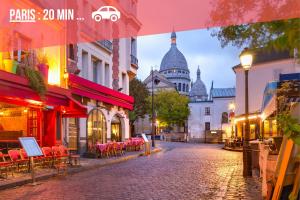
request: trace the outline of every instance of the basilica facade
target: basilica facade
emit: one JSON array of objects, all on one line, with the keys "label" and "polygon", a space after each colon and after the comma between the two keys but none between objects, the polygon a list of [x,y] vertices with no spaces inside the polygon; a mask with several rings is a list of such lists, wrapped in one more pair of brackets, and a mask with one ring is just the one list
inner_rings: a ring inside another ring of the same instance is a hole
[{"label": "basilica facade", "polygon": [[[228,116],[230,112],[228,105],[234,103],[235,95],[235,88],[214,88],[212,83],[209,92],[201,78],[201,73],[199,65],[198,67],[196,77],[197,77],[195,82],[191,82],[190,73],[188,63],[183,53],[177,48],[177,37],[175,32],[172,32],[171,37],[171,46],[167,53],[163,57],[161,62],[159,71],[157,70],[152,71],[148,77],[143,82],[152,94],[152,79],[157,80],[158,84],[153,84],[153,90],[154,94],[162,90],[173,90],[178,92],[179,94],[187,96],[190,98],[189,109],[190,107],[190,115],[186,121],[185,127],[174,127],[172,132],[186,132],[188,141],[193,142],[219,142],[230,135],[230,129],[231,125]],[[137,120],[135,124],[135,133],[151,133],[151,120],[148,115],[145,118]],[[159,130],[163,132],[165,130],[161,129]]]}]

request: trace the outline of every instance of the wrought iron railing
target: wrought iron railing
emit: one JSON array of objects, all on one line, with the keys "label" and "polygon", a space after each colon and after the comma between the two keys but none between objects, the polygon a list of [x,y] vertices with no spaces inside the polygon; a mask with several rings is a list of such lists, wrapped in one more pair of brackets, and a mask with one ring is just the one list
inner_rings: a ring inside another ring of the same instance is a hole
[{"label": "wrought iron railing", "polygon": [[138,66],[138,59],[133,55],[131,55],[131,64],[136,65],[134,66]]},{"label": "wrought iron railing", "polygon": [[113,48],[112,42],[109,40],[101,40],[96,42],[98,43],[98,44],[111,52],[112,52]]}]

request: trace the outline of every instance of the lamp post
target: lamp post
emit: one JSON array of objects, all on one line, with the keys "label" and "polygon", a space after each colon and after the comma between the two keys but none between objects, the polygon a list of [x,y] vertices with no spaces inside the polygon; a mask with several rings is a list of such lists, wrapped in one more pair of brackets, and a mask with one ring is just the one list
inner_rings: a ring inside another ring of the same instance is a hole
[{"label": "lamp post", "polygon": [[249,105],[248,86],[248,73],[252,65],[253,57],[252,55],[246,47],[241,53],[240,56],[240,61],[245,73],[245,129],[243,145],[243,177],[252,176],[251,162],[252,162],[251,150],[249,141],[250,139],[250,134],[249,115]]},{"label": "lamp post", "polygon": [[229,112],[230,110],[229,117],[231,125],[231,138],[235,137],[234,136],[233,133],[234,135],[233,125],[234,127],[234,120],[233,122],[234,118],[235,106],[235,104],[236,103],[232,102],[228,105]]},{"label": "lamp post", "polygon": [[155,147],[155,136],[156,128],[155,123],[156,125],[156,119],[154,107],[154,83],[155,85],[159,84],[160,80],[156,79],[154,81],[154,77],[153,73],[154,75],[153,66],[151,69],[152,85],[152,92],[151,96],[152,100],[152,138],[151,136],[152,143],[152,147]]}]

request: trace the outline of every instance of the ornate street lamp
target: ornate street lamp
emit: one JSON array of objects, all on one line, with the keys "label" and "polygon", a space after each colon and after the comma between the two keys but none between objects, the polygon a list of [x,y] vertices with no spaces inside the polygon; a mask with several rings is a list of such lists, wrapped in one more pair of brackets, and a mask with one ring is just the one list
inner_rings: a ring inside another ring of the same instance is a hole
[{"label": "ornate street lamp", "polygon": [[249,114],[249,105],[248,86],[248,73],[252,65],[253,57],[251,53],[249,52],[248,48],[246,48],[241,52],[240,57],[240,61],[243,68],[245,72],[245,129],[243,145],[243,176],[252,176],[252,171],[251,166],[252,161],[251,150],[249,140],[250,142],[250,133]]}]

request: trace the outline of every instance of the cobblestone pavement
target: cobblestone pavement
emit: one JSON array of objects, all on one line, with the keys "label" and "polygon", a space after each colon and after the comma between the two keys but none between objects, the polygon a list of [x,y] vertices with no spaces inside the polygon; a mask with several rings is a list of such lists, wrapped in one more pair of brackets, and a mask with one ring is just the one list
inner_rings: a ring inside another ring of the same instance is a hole
[{"label": "cobblestone pavement", "polygon": [[162,147],[167,147],[169,151],[158,153],[154,155],[146,157],[141,157],[133,160],[100,168],[64,177],[63,176],[47,180],[36,186],[27,185],[18,188],[0,191],[0,199],[32,199],[36,200],[43,199],[102,199],[125,200],[129,199],[138,200],[183,200],[195,199],[199,200],[204,199],[253,199],[257,200],[261,199],[260,194],[260,184],[257,179],[252,178],[244,179],[242,176],[242,154],[238,152],[234,152],[222,150],[220,145],[202,144],[166,143],[161,143]]}]

